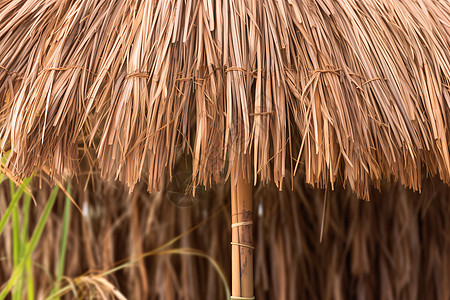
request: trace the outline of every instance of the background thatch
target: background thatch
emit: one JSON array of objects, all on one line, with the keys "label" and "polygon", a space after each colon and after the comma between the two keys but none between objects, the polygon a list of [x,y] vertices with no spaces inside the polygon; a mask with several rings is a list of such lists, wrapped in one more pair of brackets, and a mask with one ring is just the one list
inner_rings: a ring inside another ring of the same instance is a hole
[{"label": "background thatch", "polygon": [[[437,180],[426,180],[421,195],[404,189],[398,185],[383,189],[382,193],[371,190],[371,202],[359,200],[351,193],[340,188],[335,192],[311,189],[303,184],[301,178],[296,182],[294,192],[279,192],[275,186],[255,189],[256,254],[255,259],[255,291],[257,299],[450,299],[450,190]],[[144,184],[139,184],[131,195],[123,186],[98,180],[84,191],[84,182],[81,178],[74,188],[74,197],[84,212],[84,216],[73,208],[71,216],[70,231],[65,274],[73,278],[91,270],[90,276],[112,268],[118,261],[153,250],[196,225],[206,221],[198,228],[168,248],[195,248],[209,255],[217,261],[228,278],[230,255],[229,185],[219,185],[195,200],[193,207],[178,207],[173,202],[187,206],[193,199],[183,199],[183,194],[147,194]],[[139,260],[133,267],[119,271],[105,278],[129,299],[225,299],[225,293],[216,271],[206,259],[187,255],[165,254]],[[49,294],[59,251],[63,205],[62,192],[33,258],[35,283],[39,296]],[[7,229],[0,238],[0,282],[6,282],[11,272],[11,232]],[[113,295],[115,290],[93,277],[87,277],[81,290],[94,292],[96,288]],[[33,208],[33,215],[38,215],[48,197],[49,187],[43,181],[43,189],[36,192],[37,206]],[[0,213],[8,204],[8,185],[2,184],[0,188]],[[324,219],[322,243],[321,238],[322,220]],[[323,219],[325,196],[327,203]]]}]

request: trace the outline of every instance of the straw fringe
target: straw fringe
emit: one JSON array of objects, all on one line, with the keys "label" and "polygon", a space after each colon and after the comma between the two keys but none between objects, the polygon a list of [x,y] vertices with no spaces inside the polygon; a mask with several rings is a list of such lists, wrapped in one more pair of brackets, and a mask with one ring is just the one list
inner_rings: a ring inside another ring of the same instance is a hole
[{"label": "straw fringe", "polygon": [[367,198],[370,182],[379,187],[382,179],[394,179],[415,190],[421,190],[422,166],[427,175],[437,175],[446,183],[450,183],[450,166],[448,121],[450,101],[450,5],[445,1],[368,0],[310,1],[286,0],[185,0],[181,1],[95,0],[12,1],[0,0],[0,58],[1,144],[3,151],[12,150],[8,166],[15,175],[22,177],[46,165],[57,175],[76,173],[79,159],[89,147],[95,148],[102,176],[112,179],[119,178],[132,188],[143,176],[148,176],[149,189],[159,189],[166,167],[170,173],[180,152],[192,155],[192,183],[206,185],[229,176],[231,161],[241,166],[247,175],[266,183],[271,179],[281,188],[284,176],[304,167],[307,183],[317,186],[333,185],[340,176],[360,197]]}]

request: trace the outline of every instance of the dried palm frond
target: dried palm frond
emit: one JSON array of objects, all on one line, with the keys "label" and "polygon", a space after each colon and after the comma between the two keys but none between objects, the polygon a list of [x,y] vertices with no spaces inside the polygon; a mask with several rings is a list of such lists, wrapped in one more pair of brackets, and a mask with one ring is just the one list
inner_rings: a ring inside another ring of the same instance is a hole
[{"label": "dried palm frond", "polygon": [[121,179],[131,187],[148,174],[149,189],[160,188],[164,170],[171,171],[180,152],[192,155],[193,184],[205,184],[228,177],[232,163],[242,167],[246,176],[266,182],[272,179],[281,188],[284,177],[299,166],[305,170],[307,182],[316,186],[333,185],[340,176],[361,197],[367,198],[370,181],[378,187],[383,179],[395,179],[415,190],[421,190],[422,167],[428,175],[436,175],[446,183],[450,183],[450,169],[448,120],[450,108],[450,3],[437,0],[338,0],[281,0],[185,0],[181,1],[131,0],[88,0],[12,1],[0,0],[0,60],[1,144],[3,151],[10,150],[9,169],[20,178],[46,165],[56,174],[71,173],[77,170],[79,157],[91,146],[97,151],[97,159],[103,177]]}]

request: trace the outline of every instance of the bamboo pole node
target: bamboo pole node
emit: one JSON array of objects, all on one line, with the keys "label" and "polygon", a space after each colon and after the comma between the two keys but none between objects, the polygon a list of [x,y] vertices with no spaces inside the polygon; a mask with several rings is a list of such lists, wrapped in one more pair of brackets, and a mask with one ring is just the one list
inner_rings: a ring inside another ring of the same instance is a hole
[{"label": "bamboo pole node", "polygon": [[252,225],[253,223],[253,221],[244,221],[246,222],[241,222],[233,223],[231,226],[231,228],[240,227],[238,226]]},{"label": "bamboo pole node", "polygon": [[231,242],[231,245],[238,246],[246,247],[251,249],[253,250],[255,249],[254,246],[247,244],[239,243],[235,242]]},{"label": "bamboo pole node", "polygon": [[230,300],[253,300],[255,299],[254,295],[253,297],[242,297],[236,296],[232,296],[231,295]]}]

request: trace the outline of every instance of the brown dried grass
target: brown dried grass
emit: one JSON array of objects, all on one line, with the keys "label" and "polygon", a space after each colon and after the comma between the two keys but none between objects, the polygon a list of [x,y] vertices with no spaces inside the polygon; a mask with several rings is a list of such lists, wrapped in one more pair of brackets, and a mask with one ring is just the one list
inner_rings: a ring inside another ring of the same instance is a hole
[{"label": "brown dried grass", "polygon": [[431,0],[338,0],[281,0],[195,0],[175,1],[137,0],[48,0],[0,0],[0,55],[1,149],[12,151],[8,166],[17,177],[28,175],[37,168],[48,167],[55,175],[72,174],[78,170],[80,157],[95,149],[97,158],[91,158],[91,165],[98,163],[104,178],[118,178],[131,187],[147,175],[149,190],[160,188],[166,167],[171,174],[180,151],[192,156],[193,185],[206,184],[228,178],[232,163],[241,166],[248,177],[265,183],[272,179],[281,190],[283,177],[300,167],[305,170],[307,183],[323,187],[341,178],[361,197],[368,198],[370,181],[378,188],[382,180],[397,180],[415,190],[421,190],[422,166],[427,175],[437,176],[446,183],[450,182],[449,134],[448,125],[450,98],[450,6],[447,1]]},{"label": "brown dried grass", "polygon": [[[255,191],[255,227],[258,238],[255,253],[255,294],[258,299],[409,299],[450,299],[450,216],[449,188],[438,182],[425,180],[421,196],[397,185],[384,187],[382,194],[370,189],[372,202],[359,201],[353,194],[340,188],[327,192],[327,205],[323,216],[325,191],[311,189],[300,176],[295,182],[294,191],[278,192],[273,184],[264,188],[260,185]],[[184,208],[176,207],[163,193],[147,194],[144,184],[139,184],[131,194],[121,185],[98,181],[84,189],[84,183],[81,179],[73,190],[74,199],[88,213],[82,216],[76,209],[72,211],[66,260],[65,275],[74,282],[78,282],[78,295],[95,298],[112,297],[119,292],[129,299],[225,299],[224,289],[217,273],[208,261],[192,256],[164,255],[152,256],[138,261],[134,266],[103,277],[97,276],[101,271],[110,269],[123,259],[137,257],[162,245],[198,224],[205,223],[176,242],[169,249],[194,248],[214,258],[229,277],[230,253],[229,185],[219,185],[199,199],[196,205]],[[61,193],[33,257],[36,297],[43,298],[52,288],[59,250],[64,201]],[[6,228],[0,239],[0,283],[5,282],[11,274],[12,262],[11,230]],[[32,206],[33,215],[38,217],[43,206],[39,204],[48,199],[50,188],[43,182],[43,188],[35,193],[38,206]],[[8,204],[8,185],[2,184],[0,188],[0,213]],[[324,217],[323,236],[321,241],[322,221]],[[183,197],[183,189],[179,189],[179,196]],[[75,298],[69,289],[69,298]]]}]

